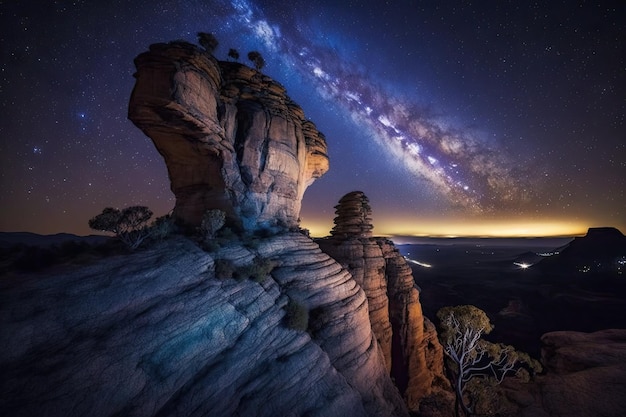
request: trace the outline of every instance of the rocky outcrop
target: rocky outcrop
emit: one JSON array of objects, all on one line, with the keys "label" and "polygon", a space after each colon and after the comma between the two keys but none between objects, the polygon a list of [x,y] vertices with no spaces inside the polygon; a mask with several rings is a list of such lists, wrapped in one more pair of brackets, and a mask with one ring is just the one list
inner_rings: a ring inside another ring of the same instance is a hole
[{"label": "rocky outcrop", "polygon": [[166,162],[172,190],[176,197],[174,216],[188,224],[198,226],[206,209],[222,209],[230,220],[240,224],[248,231],[265,228],[297,226],[302,196],[307,186],[329,169],[324,136],[304,116],[302,109],[290,99],[281,85],[257,71],[239,63],[221,62],[193,45],[183,42],[175,42],[167,44],[156,44],[135,59],[137,69],[135,86],[129,104],[129,118],[151,139]]},{"label": "rocky outcrop", "polygon": [[370,322],[385,358],[387,368],[411,410],[418,412],[422,399],[446,390],[448,384],[443,372],[443,350],[437,338],[435,327],[423,316],[417,287],[414,281],[411,269],[390,240],[372,237],[372,214],[368,199],[361,191],[354,191],[341,198],[336,208],[335,226],[331,232],[331,237],[317,240],[321,248],[348,269],[356,281],[364,290],[368,298]]},{"label": "rocky outcrop", "polygon": [[542,336],[542,361],[547,372],[540,382],[543,408],[552,416],[569,416],[573,417],[594,416],[622,416],[626,407],[626,398],[624,394],[626,385],[626,329],[612,329],[589,333],[562,331],[548,333]]},{"label": "rocky outcrop", "polygon": [[389,300],[389,315],[393,333],[394,342],[392,348],[392,375],[404,396],[408,406],[412,410],[419,410],[421,399],[434,395],[440,395],[439,391],[447,391],[448,384],[443,368],[443,349],[438,340],[435,327],[428,319],[423,316],[418,289],[413,278],[411,269],[404,258],[389,239],[378,239],[386,265],[385,274],[387,278],[387,293]]},{"label": "rocky outcrop", "polygon": [[589,417],[593,416],[622,417],[626,408],[626,398],[623,393],[626,382],[626,329],[609,329],[590,333],[567,331],[557,331],[544,334],[541,339],[543,344],[541,360],[545,371],[528,382],[521,381],[516,378],[507,378],[501,386],[508,402],[504,403],[509,410],[502,415],[525,417]]},{"label": "rocky outcrop", "polygon": [[[210,255],[183,237],[141,252],[106,258],[86,267],[65,267],[43,276],[5,276],[0,283],[0,338],[3,342],[0,359],[3,375],[0,382],[0,409],[3,415],[38,416],[302,416],[407,416],[403,401],[387,374],[381,352],[369,325],[366,296],[350,274],[303,235],[295,233],[264,239],[254,251],[236,242]],[[216,260],[231,262],[236,268],[250,263],[255,257],[274,260],[278,265],[260,284],[248,279],[215,279]],[[285,323],[285,306],[289,299],[296,300],[311,312],[307,331],[290,329]]]}]

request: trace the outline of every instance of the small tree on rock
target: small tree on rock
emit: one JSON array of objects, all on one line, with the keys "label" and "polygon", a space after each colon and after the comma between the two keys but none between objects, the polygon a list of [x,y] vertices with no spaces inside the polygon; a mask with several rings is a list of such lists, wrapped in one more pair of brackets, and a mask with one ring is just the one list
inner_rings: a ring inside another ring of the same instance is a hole
[{"label": "small tree on rock", "polygon": [[468,382],[475,377],[492,378],[498,385],[509,372],[516,371],[516,363],[525,362],[534,369],[540,368],[540,365],[525,354],[515,351],[513,347],[500,344],[491,343],[481,339],[484,334],[490,333],[493,327],[485,312],[472,305],[462,305],[453,307],[445,307],[436,312],[440,322],[439,338],[444,348],[444,353],[450,360],[452,364],[449,368],[453,376],[452,380],[456,396],[455,412],[459,417],[459,406],[462,410],[464,415],[468,416],[473,413],[472,405],[466,403],[465,394]]},{"label": "small tree on rock", "polygon": [[257,51],[252,51],[248,53],[248,58],[253,64],[255,68],[259,71],[265,66],[265,62],[261,54]]},{"label": "small tree on rock", "polygon": [[238,61],[240,57],[240,55],[238,51],[236,49],[230,48],[228,53],[228,57],[234,59],[232,60]]},{"label": "small tree on rock", "polygon": [[145,240],[151,235],[151,230],[147,224],[154,213],[148,207],[142,206],[131,206],[120,210],[115,208],[107,207],[98,215],[89,220],[88,224],[91,229],[102,231],[111,232],[131,250],[136,249]]},{"label": "small tree on rock", "polygon": [[217,39],[212,33],[198,32],[197,34],[199,43],[207,52],[212,54],[215,50],[219,44]]}]

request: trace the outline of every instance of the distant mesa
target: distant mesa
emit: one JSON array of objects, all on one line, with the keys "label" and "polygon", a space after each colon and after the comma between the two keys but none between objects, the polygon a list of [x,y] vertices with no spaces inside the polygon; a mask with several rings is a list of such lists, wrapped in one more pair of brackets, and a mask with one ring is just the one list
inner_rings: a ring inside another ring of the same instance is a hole
[{"label": "distant mesa", "polygon": [[611,227],[602,227],[598,228],[589,228],[586,236],[576,238],[571,242],[556,255],[543,260],[539,265],[542,270],[552,273],[568,273],[585,274],[589,273],[616,274],[626,272],[626,237],[618,229]]},{"label": "distant mesa", "polygon": [[97,235],[81,236],[65,233],[59,233],[51,235],[43,235],[27,232],[0,232],[0,248],[6,248],[18,245],[44,247],[63,244],[67,242],[85,243],[94,245],[101,244],[110,240],[111,238],[107,236]]},{"label": "distant mesa", "polygon": [[164,157],[176,202],[173,215],[187,224],[198,226],[206,209],[220,209],[226,212],[228,218],[241,223],[245,231],[277,226],[296,227],[298,223],[302,197],[306,188],[329,169],[325,138],[305,116],[301,108],[289,98],[280,84],[256,70],[235,62],[222,62],[194,45],[180,41],[166,44],[156,44],[135,59],[136,83],[129,104],[129,119],[151,138],[160,154]]}]

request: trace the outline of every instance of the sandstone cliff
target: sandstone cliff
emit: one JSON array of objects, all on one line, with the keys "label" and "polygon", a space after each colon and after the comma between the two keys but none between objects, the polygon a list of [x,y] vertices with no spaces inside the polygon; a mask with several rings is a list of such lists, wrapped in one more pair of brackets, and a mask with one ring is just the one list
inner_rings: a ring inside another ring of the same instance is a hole
[{"label": "sandstone cliff", "polygon": [[443,402],[450,399],[446,390],[448,384],[443,371],[443,350],[438,340],[434,325],[423,316],[418,291],[409,266],[390,240],[372,237],[372,214],[368,199],[362,192],[356,191],[343,196],[336,207],[335,225],[329,238],[317,240],[321,248],[348,269],[356,281],[364,290],[368,298],[370,322],[385,358],[387,369],[406,400],[409,410],[418,411],[422,400],[433,395],[441,395]]},{"label": "sandstone cliff", "polygon": [[190,225],[197,226],[206,210],[215,208],[225,211],[230,220],[238,223],[247,230],[298,225],[301,200],[306,187],[328,170],[325,139],[312,122],[306,120],[302,109],[289,98],[281,85],[257,71],[239,63],[221,62],[195,46],[184,42],[175,42],[167,44],[156,44],[135,59],[137,69],[135,86],[129,104],[129,118],[150,137],[165,160],[176,201],[174,216]]},{"label": "sandstone cliff", "polygon": [[[402,399],[387,375],[380,350],[369,325],[366,296],[347,271],[320,250],[314,242],[296,232],[266,239],[253,251],[236,242],[210,255],[186,238],[178,238],[138,253],[107,258],[87,267],[62,268],[45,276],[4,277],[0,282],[2,303],[0,307],[0,366],[3,370],[0,386],[0,409],[3,415],[38,416],[305,416],[407,416]],[[228,260],[237,266],[249,264],[255,256],[275,260],[279,265],[261,282],[215,278],[215,259]],[[309,308],[311,317],[307,331],[293,330],[285,325],[285,305],[290,297]]]},{"label": "sandstone cliff", "polygon": [[[406,405],[388,374],[383,354],[370,325],[366,293],[350,274],[306,236],[286,230],[297,226],[301,197],[306,187],[329,168],[324,138],[276,82],[241,64],[217,62],[212,56],[185,42],[155,45],[136,59],[137,81],[129,104],[129,116],[153,141],[166,163],[176,201],[174,216],[194,227],[207,209],[222,209],[232,223],[241,225],[244,238],[260,228],[282,232],[256,242],[253,250],[235,237],[210,254],[200,249],[193,239],[179,236],[142,252],[102,259],[89,266],[69,266],[41,275],[4,277],[0,282],[0,366],[4,371],[0,384],[0,415],[34,416],[408,416]],[[268,274],[251,279],[221,278],[220,266],[246,271],[259,259],[278,265]],[[288,325],[287,310],[295,304],[310,314],[303,328]]]}]

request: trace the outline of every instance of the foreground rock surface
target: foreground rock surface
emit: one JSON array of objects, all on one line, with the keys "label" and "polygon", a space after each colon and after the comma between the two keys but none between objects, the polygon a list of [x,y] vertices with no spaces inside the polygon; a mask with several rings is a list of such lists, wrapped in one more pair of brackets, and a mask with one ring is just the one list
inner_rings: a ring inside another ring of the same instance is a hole
[{"label": "foreground rock surface", "polygon": [[563,331],[548,333],[542,336],[542,361],[548,372],[541,382],[541,392],[545,409],[552,416],[569,416],[573,417],[594,416],[624,416],[626,408],[626,329],[611,329],[590,333]]},{"label": "foreground rock surface", "polygon": [[302,196],[308,186],[328,170],[325,138],[305,116],[301,108],[290,99],[280,84],[257,71],[239,63],[218,61],[211,55],[190,43],[173,42],[168,44],[156,44],[135,59],[137,69],[136,82],[129,104],[129,117],[153,142],[167,165],[172,190],[177,198],[173,216],[193,226],[199,225],[206,209],[220,209],[247,230],[277,227],[297,227]]},{"label": "foreground rock surface", "polygon": [[[105,259],[87,267],[60,270],[49,276],[4,276],[1,282],[0,335],[3,345],[0,355],[3,376],[0,386],[0,410],[3,415],[38,416],[343,416],[407,416],[406,407],[384,368],[384,361],[369,324],[365,294],[346,270],[322,252],[310,239],[296,233],[266,239],[253,251],[237,244],[222,249],[216,254],[208,254],[183,237],[139,253]],[[255,256],[274,260],[279,264],[263,282],[215,278],[215,258],[227,259],[239,266],[251,263]],[[290,297],[310,309],[311,317],[307,331],[292,330],[285,325],[285,305]]]}]

